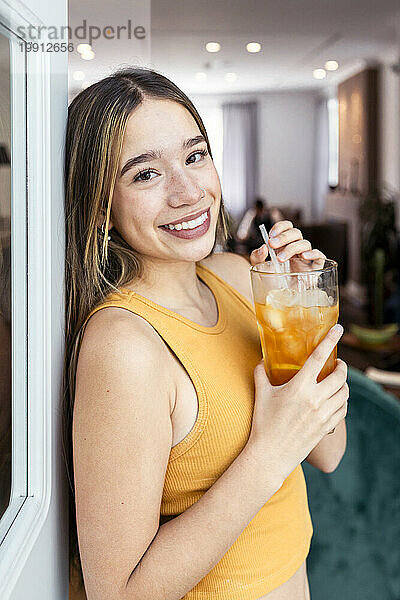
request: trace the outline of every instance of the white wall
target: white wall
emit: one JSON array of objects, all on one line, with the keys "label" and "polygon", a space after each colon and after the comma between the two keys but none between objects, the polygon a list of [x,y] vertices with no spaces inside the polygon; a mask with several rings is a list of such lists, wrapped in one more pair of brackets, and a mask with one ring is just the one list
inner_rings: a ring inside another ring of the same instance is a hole
[{"label": "white wall", "polygon": [[[302,207],[303,215],[307,220],[311,215],[313,196],[314,149],[314,143],[316,108],[316,93],[309,91],[283,91],[247,94],[213,95],[191,95],[192,100],[202,116],[227,102],[256,100],[259,105],[259,177],[257,194],[265,198],[269,205],[280,206],[289,204]],[[207,117],[204,122],[207,128]]]},{"label": "white wall", "polygon": [[259,123],[259,146],[260,150],[259,177],[259,194],[267,199],[268,204],[279,206],[288,204],[302,208],[304,218],[310,218],[313,192],[314,146],[315,104],[315,97],[313,93],[307,92],[283,92],[263,95],[260,100]]}]

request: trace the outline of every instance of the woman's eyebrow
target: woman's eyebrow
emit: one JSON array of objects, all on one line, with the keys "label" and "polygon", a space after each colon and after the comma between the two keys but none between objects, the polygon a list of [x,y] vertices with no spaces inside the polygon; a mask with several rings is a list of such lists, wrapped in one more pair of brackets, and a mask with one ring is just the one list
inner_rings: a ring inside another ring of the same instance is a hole
[{"label": "woman's eyebrow", "polygon": [[[152,150],[145,153],[143,153],[135,157],[129,159],[121,169],[120,178],[130,169],[134,166],[139,164],[153,160],[162,158],[162,150]],[[188,149],[199,143],[206,141],[203,135],[201,135],[185,140],[182,145],[182,150]]]}]

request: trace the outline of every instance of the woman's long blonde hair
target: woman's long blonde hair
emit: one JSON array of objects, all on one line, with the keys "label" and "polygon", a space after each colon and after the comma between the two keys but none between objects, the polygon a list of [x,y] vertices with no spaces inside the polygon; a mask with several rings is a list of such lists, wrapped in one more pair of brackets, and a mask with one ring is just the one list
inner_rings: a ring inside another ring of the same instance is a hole
[{"label": "woman's long blonde hair", "polygon": [[[69,482],[70,510],[70,565],[83,583],[77,538],[76,524],[72,437],[72,422],[74,403],[76,367],[83,331],[82,325],[90,311],[110,293],[141,276],[143,272],[143,265],[140,254],[127,243],[114,228],[108,231],[113,192],[118,171],[121,150],[128,117],[141,103],[145,97],[173,100],[184,106],[193,117],[206,141],[209,153],[212,158],[208,137],[201,118],[191,101],[178,87],[167,78],[154,70],[133,67],[122,69],[95,83],[78,94],[69,106],[65,150],[65,216],[66,238],[65,285],[66,313],[65,318],[65,347],[63,381],[63,449]],[[224,247],[229,236],[222,196],[213,251],[217,243]],[[98,226],[101,215],[105,233]]]}]

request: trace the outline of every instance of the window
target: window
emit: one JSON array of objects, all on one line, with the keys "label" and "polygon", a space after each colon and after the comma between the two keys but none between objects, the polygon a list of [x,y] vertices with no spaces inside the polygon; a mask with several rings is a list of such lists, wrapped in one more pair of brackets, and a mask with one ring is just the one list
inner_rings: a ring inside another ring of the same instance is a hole
[{"label": "window", "polygon": [[27,260],[26,256],[27,240],[26,113],[26,53],[20,49],[18,37],[0,23],[0,67],[2,84],[0,90],[0,278],[0,489],[0,545],[14,521],[28,494],[27,467],[28,459],[27,432],[27,310],[26,298],[27,282]]},{"label": "window", "polygon": [[338,162],[339,140],[339,119],[338,98],[332,98],[327,101],[328,113],[328,125],[329,131],[328,135],[329,143],[329,151],[328,182],[329,186],[334,187],[338,186]]}]

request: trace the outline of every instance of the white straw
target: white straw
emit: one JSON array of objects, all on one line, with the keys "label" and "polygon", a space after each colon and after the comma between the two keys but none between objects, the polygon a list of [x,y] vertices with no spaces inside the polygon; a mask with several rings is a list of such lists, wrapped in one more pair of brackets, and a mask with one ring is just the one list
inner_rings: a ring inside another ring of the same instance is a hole
[{"label": "white straw", "polygon": [[259,225],[260,231],[265,243],[268,247],[272,262],[277,273],[278,272],[284,272],[283,267],[279,262],[276,256],[275,250],[271,248],[269,244],[269,237],[264,224],[260,224],[262,225]]},{"label": "white straw", "polygon": [[[265,243],[267,244],[268,248],[271,258],[272,263],[277,274],[278,273],[285,273],[290,270],[285,269],[286,265],[279,262],[276,256],[275,250],[270,247],[268,234],[266,229],[264,223],[261,223],[260,228],[261,234]],[[288,288],[289,284],[286,277],[282,277],[283,282],[283,286]]]},{"label": "white straw", "polygon": [[[263,238],[268,248],[274,268],[277,273],[285,273],[284,265],[279,262],[276,256],[274,249],[270,247],[269,241],[269,237],[264,224],[260,224],[259,227]],[[285,287],[289,287],[286,276],[283,280]]]}]

